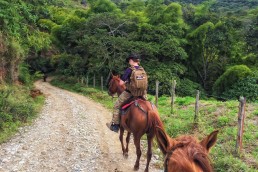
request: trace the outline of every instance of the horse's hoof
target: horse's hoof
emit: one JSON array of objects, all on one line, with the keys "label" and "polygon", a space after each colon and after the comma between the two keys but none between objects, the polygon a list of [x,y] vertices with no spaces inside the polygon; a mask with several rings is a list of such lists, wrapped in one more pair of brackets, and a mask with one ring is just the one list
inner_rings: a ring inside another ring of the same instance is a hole
[{"label": "horse's hoof", "polygon": [[139,166],[134,166],[134,171],[138,171],[139,170]]},{"label": "horse's hoof", "polygon": [[126,158],[127,160],[128,156],[128,152],[127,152],[123,154],[124,158]]}]

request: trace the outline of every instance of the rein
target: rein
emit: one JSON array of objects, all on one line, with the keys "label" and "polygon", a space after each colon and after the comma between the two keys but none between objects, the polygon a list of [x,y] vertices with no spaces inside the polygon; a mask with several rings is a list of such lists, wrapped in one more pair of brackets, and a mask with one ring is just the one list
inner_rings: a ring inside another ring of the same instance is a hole
[{"label": "rein", "polygon": [[[149,113],[147,111],[142,108],[142,107],[138,102],[138,100],[143,101],[145,100],[139,99],[138,98],[135,102],[135,106],[139,108],[141,110],[146,114]],[[152,102],[146,100],[144,101],[148,102],[152,105],[151,106],[153,110],[155,105],[152,103]]]},{"label": "rein", "polygon": [[134,101],[136,102],[134,103],[136,107],[137,107],[143,112],[146,114],[147,114],[147,111],[142,108],[142,107],[138,102],[138,100],[142,101],[144,100],[139,99]]}]

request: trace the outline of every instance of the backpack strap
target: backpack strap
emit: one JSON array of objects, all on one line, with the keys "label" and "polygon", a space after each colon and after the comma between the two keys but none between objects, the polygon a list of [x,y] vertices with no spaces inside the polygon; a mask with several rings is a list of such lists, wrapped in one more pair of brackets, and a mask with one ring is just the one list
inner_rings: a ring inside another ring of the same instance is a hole
[{"label": "backpack strap", "polygon": [[130,66],[130,68],[132,71],[137,69],[133,66]]},{"label": "backpack strap", "polygon": [[[136,66],[130,66],[130,69],[134,70],[138,70],[134,67]],[[141,67],[140,65],[138,69],[143,69],[142,65]]]}]

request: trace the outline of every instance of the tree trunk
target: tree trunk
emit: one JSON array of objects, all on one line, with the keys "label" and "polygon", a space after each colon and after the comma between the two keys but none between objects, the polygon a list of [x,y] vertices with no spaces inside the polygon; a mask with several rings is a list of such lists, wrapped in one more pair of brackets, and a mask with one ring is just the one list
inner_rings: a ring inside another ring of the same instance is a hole
[{"label": "tree trunk", "polygon": [[19,70],[19,66],[20,62],[19,58],[15,58],[17,59],[12,59],[12,61],[8,63],[10,64],[8,65],[9,67],[8,75],[11,83],[18,83]]}]

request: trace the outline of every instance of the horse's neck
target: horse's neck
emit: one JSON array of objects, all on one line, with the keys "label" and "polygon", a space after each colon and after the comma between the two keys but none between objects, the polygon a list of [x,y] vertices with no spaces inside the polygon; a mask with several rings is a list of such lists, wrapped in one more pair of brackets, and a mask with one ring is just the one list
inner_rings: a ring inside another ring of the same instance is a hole
[{"label": "horse's neck", "polygon": [[117,87],[117,91],[118,97],[125,89],[125,85],[120,85],[120,81],[118,81]]},{"label": "horse's neck", "polygon": [[118,86],[117,92],[118,96],[126,89],[122,86]]}]

